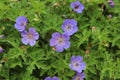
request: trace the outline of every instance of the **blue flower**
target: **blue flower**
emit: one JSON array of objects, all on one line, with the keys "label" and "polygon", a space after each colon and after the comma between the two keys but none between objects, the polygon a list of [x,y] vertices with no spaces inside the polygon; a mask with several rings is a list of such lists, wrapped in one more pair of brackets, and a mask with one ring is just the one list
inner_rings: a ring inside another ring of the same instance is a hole
[{"label": "blue flower", "polygon": [[109,3],[111,7],[114,7],[114,3],[113,0],[109,0]]},{"label": "blue flower", "polygon": [[22,31],[21,34],[22,38],[23,36],[22,40],[23,44],[28,45],[26,44],[30,44],[30,46],[34,46],[36,42],[36,40],[40,39],[39,38],[39,35],[37,31],[36,33],[36,30],[34,28],[30,27],[27,33],[27,31]]},{"label": "blue flower", "polygon": [[65,34],[72,35],[76,32],[78,31],[77,22],[75,19],[68,19],[64,20],[64,21],[62,25],[62,30],[63,30]]},{"label": "blue flower", "polygon": [[49,77],[47,77],[43,80],[60,80],[58,77],[54,76],[53,78]]},{"label": "blue flower", "polygon": [[86,75],[82,72],[83,73],[77,73],[76,76],[74,76],[72,80],[84,80],[85,76]]},{"label": "blue flower", "polygon": [[14,25],[17,30],[18,28],[18,32],[19,30],[20,32],[25,30],[26,28],[26,26],[28,22],[27,18],[24,16],[20,16],[18,17],[17,17],[15,25]]},{"label": "blue flower", "polygon": [[82,12],[84,9],[84,5],[82,4],[78,1],[74,2],[72,2],[71,5],[70,5],[73,10],[74,11],[78,13],[82,13]]},{"label": "blue flower", "polygon": [[70,40],[69,42],[70,37],[66,34],[61,34],[58,32],[56,32],[52,34],[52,38],[50,40],[50,46],[54,47],[57,52],[63,52],[65,50],[63,49],[68,49],[70,46]]},{"label": "blue flower", "polygon": [[81,73],[83,69],[84,71],[86,67],[86,65],[82,60],[84,59],[80,56],[72,56],[71,58],[71,62],[69,66],[70,66],[71,69],[78,72],[79,73]]}]

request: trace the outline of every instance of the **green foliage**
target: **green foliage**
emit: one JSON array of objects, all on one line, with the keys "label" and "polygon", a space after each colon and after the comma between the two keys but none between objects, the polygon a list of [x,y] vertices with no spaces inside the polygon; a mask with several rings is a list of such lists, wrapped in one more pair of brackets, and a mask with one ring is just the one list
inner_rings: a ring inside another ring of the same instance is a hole
[{"label": "green foliage", "polygon": [[[72,55],[82,55],[86,64],[85,74],[86,76],[85,80],[120,80],[120,38],[119,33],[120,35],[120,28],[119,30],[120,24],[120,4],[119,6],[120,1],[118,0],[114,0],[115,6],[111,8],[107,0],[79,0],[84,4],[85,8],[82,14],[74,13],[70,7],[70,3],[76,0],[0,0],[0,35],[5,35],[5,38],[1,39],[0,40],[0,46],[4,47],[4,52],[0,54],[0,80],[4,79],[7,80],[44,80],[45,77],[50,76],[57,76],[62,80],[71,80],[75,74],[76,73],[69,68],[70,59]],[[52,33],[57,31],[61,33],[63,32],[61,28],[62,22],[63,24],[64,19],[68,19],[66,18],[73,18],[77,20],[79,29],[78,32],[71,36],[71,44],[70,48],[61,53],[56,52],[50,47],[49,43]],[[26,16],[29,21],[29,25],[26,27],[33,26],[37,30],[40,35],[40,39],[37,42],[35,46],[31,47],[27,45],[22,44],[21,39],[20,33],[14,28],[15,20],[18,16],[22,16]],[[113,15],[110,19],[109,14]]]}]

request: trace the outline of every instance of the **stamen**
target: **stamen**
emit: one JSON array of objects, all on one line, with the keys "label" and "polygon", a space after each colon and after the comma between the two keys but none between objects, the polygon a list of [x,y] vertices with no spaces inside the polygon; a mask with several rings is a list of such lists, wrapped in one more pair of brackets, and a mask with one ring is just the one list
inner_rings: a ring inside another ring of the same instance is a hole
[{"label": "stamen", "polygon": [[26,22],[23,21],[21,24],[22,27],[26,26]]},{"label": "stamen", "polygon": [[66,30],[70,30],[71,29],[71,25],[69,23],[66,27]]},{"label": "stamen", "polygon": [[33,35],[29,33],[28,34],[29,39],[32,39],[33,37]]},{"label": "stamen", "polygon": [[76,67],[80,66],[79,65],[78,62],[75,62],[74,65]]},{"label": "stamen", "polygon": [[80,77],[76,77],[76,79],[74,80],[80,80]]},{"label": "stamen", "polygon": [[79,5],[75,5],[75,9],[79,9]]},{"label": "stamen", "polygon": [[59,43],[62,43],[63,42],[63,38],[59,38]]}]

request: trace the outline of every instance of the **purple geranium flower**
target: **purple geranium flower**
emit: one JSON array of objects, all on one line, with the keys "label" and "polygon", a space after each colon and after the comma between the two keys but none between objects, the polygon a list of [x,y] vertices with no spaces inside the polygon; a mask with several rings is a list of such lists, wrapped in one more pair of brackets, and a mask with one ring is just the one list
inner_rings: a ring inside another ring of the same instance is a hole
[{"label": "purple geranium flower", "polygon": [[53,78],[49,77],[47,77],[43,80],[59,80],[59,78],[55,76]]},{"label": "purple geranium flower", "polygon": [[110,3],[111,8],[112,7],[114,7],[114,2],[112,0]]},{"label": "purple geranium flower", "polygon": [[71,5],[70,5],[73,10],[78,13],[82,13],[82,12],[84,9],[84,5],[82,4],[78,1],[74,2],[72,2]]},{"label": "purple geranium flower", "polygon": [[2,53],[4,51],[2,47],[0,45],[0,53]]},{"label": "purple geranium flower", "polygon": [[27,18],[23,16],[19,16],[16,20],[15,27],[17,29],[20,31],[24,31],[26,28],[26,26],[28,22]]},{"label": "purple geranium flower", "polygon": [[77,22],[75,19],[67,19],[63,22],[62,27],[62,28],[65,34],[72,35],[76,32],[78,31]]},{"label": "purple geranium flower", "polygon": [[30,44],[30,46],[34,46],[36,42],[36,40],[40,39],[39,38],[39,36],[38,32],[36,32],[35,28],[30,27],[27,33],[27,31],[22,31],[21,34],[22,38],[23,36],[22,40],[23,44],[28,45],[26,44]]},{"label": "purple geranium flower", "polygon": [[77,73],[76,76],[73,77],[73,80],[84,80],[85,76],[85,74],[83,73]]},{"label": "purple geranium flower", "polygon": [[52,39],[50,39],[50,46],[54,47],[57,52],[63,52],[64,49],[68,49],[70,46],[70,40],[69,42],[70,37],[66,34],[61,34],[58,32],[56,32],[52,34]]},{"label": "purple geranium flower", "polygon": [[114,3],[113,0],[109,0],[109,3],[111,7],[114,7]]},{"label": "purple geranium flower", "polygon": [[71,58],[71,62],[69,66],[70,66],[71,69],[78,72],[79,73],[81,73],[83,69],[84,70],[86,68],[86,64],[82,61],[84,59],[80,56],[72,56]]}]

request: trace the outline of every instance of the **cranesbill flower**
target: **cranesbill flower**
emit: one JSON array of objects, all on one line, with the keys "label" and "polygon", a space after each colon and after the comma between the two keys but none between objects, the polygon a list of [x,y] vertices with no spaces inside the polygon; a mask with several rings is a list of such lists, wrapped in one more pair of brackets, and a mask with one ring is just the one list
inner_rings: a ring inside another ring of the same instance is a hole
[{"label": "cranesbill flower", "polygon": [[78,72],[79,73],[81,73],[83,69],[84,71],[86,67],[86,65],[82,60],[84,59],[80,56],[72,56],[71,58],[71,62],[69,66],[70,66],[71,69]]},{"label": "cranesbill flower", "polygon": [[2,47],[0,45],[0,53],[2,53],[4,51]]},{"label": "cranesbill flower", "polygon": [[15,25],[15,28],[19,30],[17,31],[24,31],[26,28],[26,26],[28,22],[27,18],[24,16],[21,16],[17,17]]},{"label": "cranesbill flower", "polygon": [[85,76],[86,75],[82,72],[83,73],[77,73],[76,76],[74,76],[72,80],[84,80]]},{"label": "cranesbill flower", "polygon": [[84,5],[82,4],[78,1],[74,2],[72,2],[71,5],[70,5],[73,10],[74,11],[78,13],[82,13],[82,12],[84,9]]},{"label": "cranesbill flower", "polygon": [[114,7],[114,3],[113,0],[109,0],[109,3],[111,7]]},{"label": "cranesbill flower", "polygon": [[70,46],[70,40],[69,42],[70,37],[66,34],[61,34],[58,32],[56,32],[52,34],[52,38],[50,40],[50,46],[54,47],[57,52],[63,52],[64,49],[68,49]]},{"label": "cranesbill flower", "polygon": [[49,77],[47,77],[43,80],[59,80],[59,78],[55,76],[53,78]]},{"label": "cranesbill flower", "polygon": [[47,77],[43,80],[52,80],[52,78],[51,77]]},{"label": "cranesbill flower", "polygon": [[62,30],[63,30],[65,34],[72,35],[76,32],[78,31],[77,22],[75,19],[68,19],[64,20],[64,21],[62,25]]},{"label": "cranesbill flower", "polygon": [[36,42],[36,40],[40,39],[39,38],[39,34],[40,33],[36,32],[35,28],[30,27],[27,33],[27,31],[22,31],[21,34],[22,38],[23,36],[22,41],[22,43],[26,45],[29,44],[30,46],[34,46]]}]

